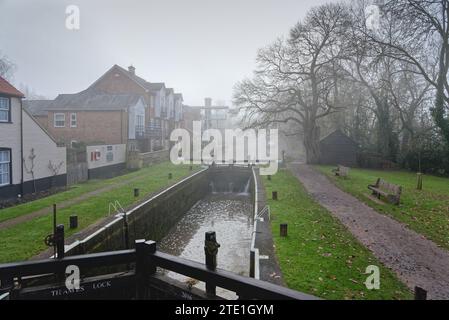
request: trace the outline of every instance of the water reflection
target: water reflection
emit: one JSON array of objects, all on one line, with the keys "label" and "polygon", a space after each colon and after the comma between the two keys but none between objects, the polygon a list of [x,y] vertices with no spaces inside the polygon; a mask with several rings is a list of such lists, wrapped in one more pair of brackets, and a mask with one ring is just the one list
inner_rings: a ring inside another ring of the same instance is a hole
[{"label": "water reflection", "polygon": [[[218,268],[230,271],[245,276],[249,276],[249,265],[250,245],[252,233],[252,209],[251,199],[248,193],[211,193],[191,208],[160,243],[158,250],[174,255],[203,263],[205,259],[204,252],[204,239],[206,231],[216,231],[217,240],[221,245],[218,252],[217,261]],[[204,289],[204,285],[186,277],[169,272],[169,276],[194,285]],[[217,289],[217,294],[230,298],[236,297],[223,290]]]}]

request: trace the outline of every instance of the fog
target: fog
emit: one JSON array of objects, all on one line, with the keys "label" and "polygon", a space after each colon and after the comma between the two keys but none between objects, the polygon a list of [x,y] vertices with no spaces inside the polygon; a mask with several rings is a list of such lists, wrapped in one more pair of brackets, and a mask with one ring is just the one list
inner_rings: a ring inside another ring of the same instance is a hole
[{"label": "fog", "polygon": [[[18,86],[26,85],[39,94],[53,99],[58,93],[71,93],[83,90],[114,64],[126,67],[132,63],[136,68],[136,74],[152,82],[164,82],[183,94],[186,104],[199,105],[207,95],[231,105],[233,87],[236,82],[251,74],[254,68],[256,52],[261,47],[265,46],[277,37],[288,33],[289,28],[302,18],[308,9],[325,1],[270,0],[222,1],[193,0],[189,1],[115,1],[40,0],[36,1],[14,0],[0,0],[0,11],[2,15],[0,22],[0,51],[16,64],[17,69],[11,82]],[[80,9],[80,30],[72,31],[65,28],[66,6],[76,4]]]}]

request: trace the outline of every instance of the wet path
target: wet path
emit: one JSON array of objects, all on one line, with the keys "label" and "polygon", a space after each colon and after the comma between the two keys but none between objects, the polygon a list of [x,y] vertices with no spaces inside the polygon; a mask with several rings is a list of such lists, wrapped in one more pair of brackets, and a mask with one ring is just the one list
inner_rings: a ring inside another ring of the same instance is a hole
[{"label": "wet path", "polygon": [[[219,268],[238,274],[249,276],[249,265],[250,245],[253,227],[252,214],[253,209],[250,194],[226,193],[209,194],[189,210],[164,239],[158,244],[158,250],[202,263],[205,261],[204,250],[204,243],[205,231],[216,231],[217,240],[221,245],[218,251],[217,262]],[[205,288],[203,284],[183,276],[169,272],[169,276],[181,281],[191,283],[199,288]],[[217,294],[229,298],[235,298],[235,295],[230,295],[227,291],[217,288]]]},{"label": "wet path", "polygon": [[421,287],[428,291],[428,299],[449,299],[449,252],[439,247],[434,243],[389,217],[379,213],[352,196],[342,191],[328,180],[323,174],[319,173],[308,165],[292,164],[288,167],[301,182],[314,199],[339,219],[360,242],[373,252],[376,257],[386,266],[393,270],[402,281],[412,289],[416,286]]}]

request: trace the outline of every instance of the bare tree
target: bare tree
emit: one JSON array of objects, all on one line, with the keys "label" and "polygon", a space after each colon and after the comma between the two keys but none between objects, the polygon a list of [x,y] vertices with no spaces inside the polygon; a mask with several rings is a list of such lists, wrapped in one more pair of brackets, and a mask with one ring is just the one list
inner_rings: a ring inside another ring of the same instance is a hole
[{"label": "bare tree", "polygon": [[64,161],[59,162],[58,164],[55,164],[50,160],[49,159],[48,168],[51,171],[52,175],[51,183],[51,187],[53,187],[56,176],[58,176],[59,173],[64,163]]},{"label": "bare tree", "polygon": [[318,161],[320,154],[319,146],[320,132],[318,121],[339,110],[334,98],[338,63],[339,57],[345,54],[341,41],[342,30],[348,26],[348,21],[345,6],[338,4],[328,4],[314,8],[310,11],[303,22],[300,22],[291,30],[289,40],[278,39],[275,43],[260,51],[257,58],[258,66],[254,78],[245,80],[237,84],[234,97],[234,101],[245,113],[244,121],[251,127],[263,127],[273,124],[297,123],[298,131],[302,135],[308,163],[314,163]]},{"label": "bare tree", "polygon": [[0,52],[0,76],[8,80],[10,80],[16,68],[15,64],[11,61],[10,62],[9,58],[4,55]]},{"label": "bare tree", "polygon": [[[383,29],[377,32],[367,33],[374,42],[386,49],[383,54],[410,65],[410,71],[420,74],[435,90],[435,103],[432,111],[432,115],[436,124],[440,129],[449,147],[449,118],[448,114],[449,92],[448,72],[449,68],[449,0],[388,0],[383,7],[384,14],[383,19],[395,22],[389,29]],[[389,33],[389,37],[385,37],[385,33]],[[436,71],[432,66],[437,65]]]},{"label": "bare tree", "polygon": [[30,163],[28,167],[27,162],[25,158],[23,160],[23,165],[26,172],[31,175],[33,184],[33,193],[34,193],[38,190],[36,189],[35,174],[34,170],[35,166],[35,161],[36,155],[34,149],[35,148],[32,148],[28,157]]}]

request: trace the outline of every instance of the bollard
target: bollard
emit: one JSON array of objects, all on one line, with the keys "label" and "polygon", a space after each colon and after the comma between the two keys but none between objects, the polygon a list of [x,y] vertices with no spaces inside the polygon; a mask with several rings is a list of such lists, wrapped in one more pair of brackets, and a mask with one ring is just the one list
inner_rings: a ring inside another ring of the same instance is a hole
[{"label": "bollard", "polygon": [[288,230],[288,224],[280,224],[280,236],[283,237],[287,237],[288,233],[287,228]]},{"label": "bollard", "polygon": [[251,278],[255,278],[255,259],[256,259],[255,255],[255,251],[251,249],[250,252],[250,270],[249,275]]},{"label": "bollard", "polygon": [[277,191],[273,191],[272,194],[272,200],[278,200],[278,192]]},{"label": "bollard", "polygon": [[417,190],[422,190],[422,173],[417,173]]},{"label": "bollard", "polygon": [[[205,255],[205,262],[207,269],[211,270],[215,270],[217,266],[217,259],[218,249],[221,245],[216,242],[216,234],[213,230],[205,233],[205,243],[204,247]],[[206,283],[206,293],[209,295],[216,296],[216,286],[207,282]]]},{"label": "bollard", "polygon": [[427,291],[419,287],[415,286],[415,300],[427,300]]},{"label": "bollard", "polygon": [[271,175],[268,175],[267,177],[268,181],[271,181]]},{"label": "bollard", "polygon": [[193,170],[193,166],[191,164],[189,167],[189,171],[192,171]]},{"label": "bollard", "polygon": [[71,215],[69,219],[70,230],[71,229],[76,229],[78,226],[78,219],[77,215]]},{"label": "bollard", "polygon": [[172,173],[169,173],[168,175],[168,179],[172,179],[173,175],[172,177]]},{"label": "bollard", "polygon": [[134,197],[139,197],[140,191],[138,188],[134,188]]},{"label": "bollard", "polygon": [[64,226],[65,225],[61,224],[56,227],[55,240],[57,254],[57,258],[60,259],[64,258],[65,251],[64,244],[65,241],[64,236]]}]

